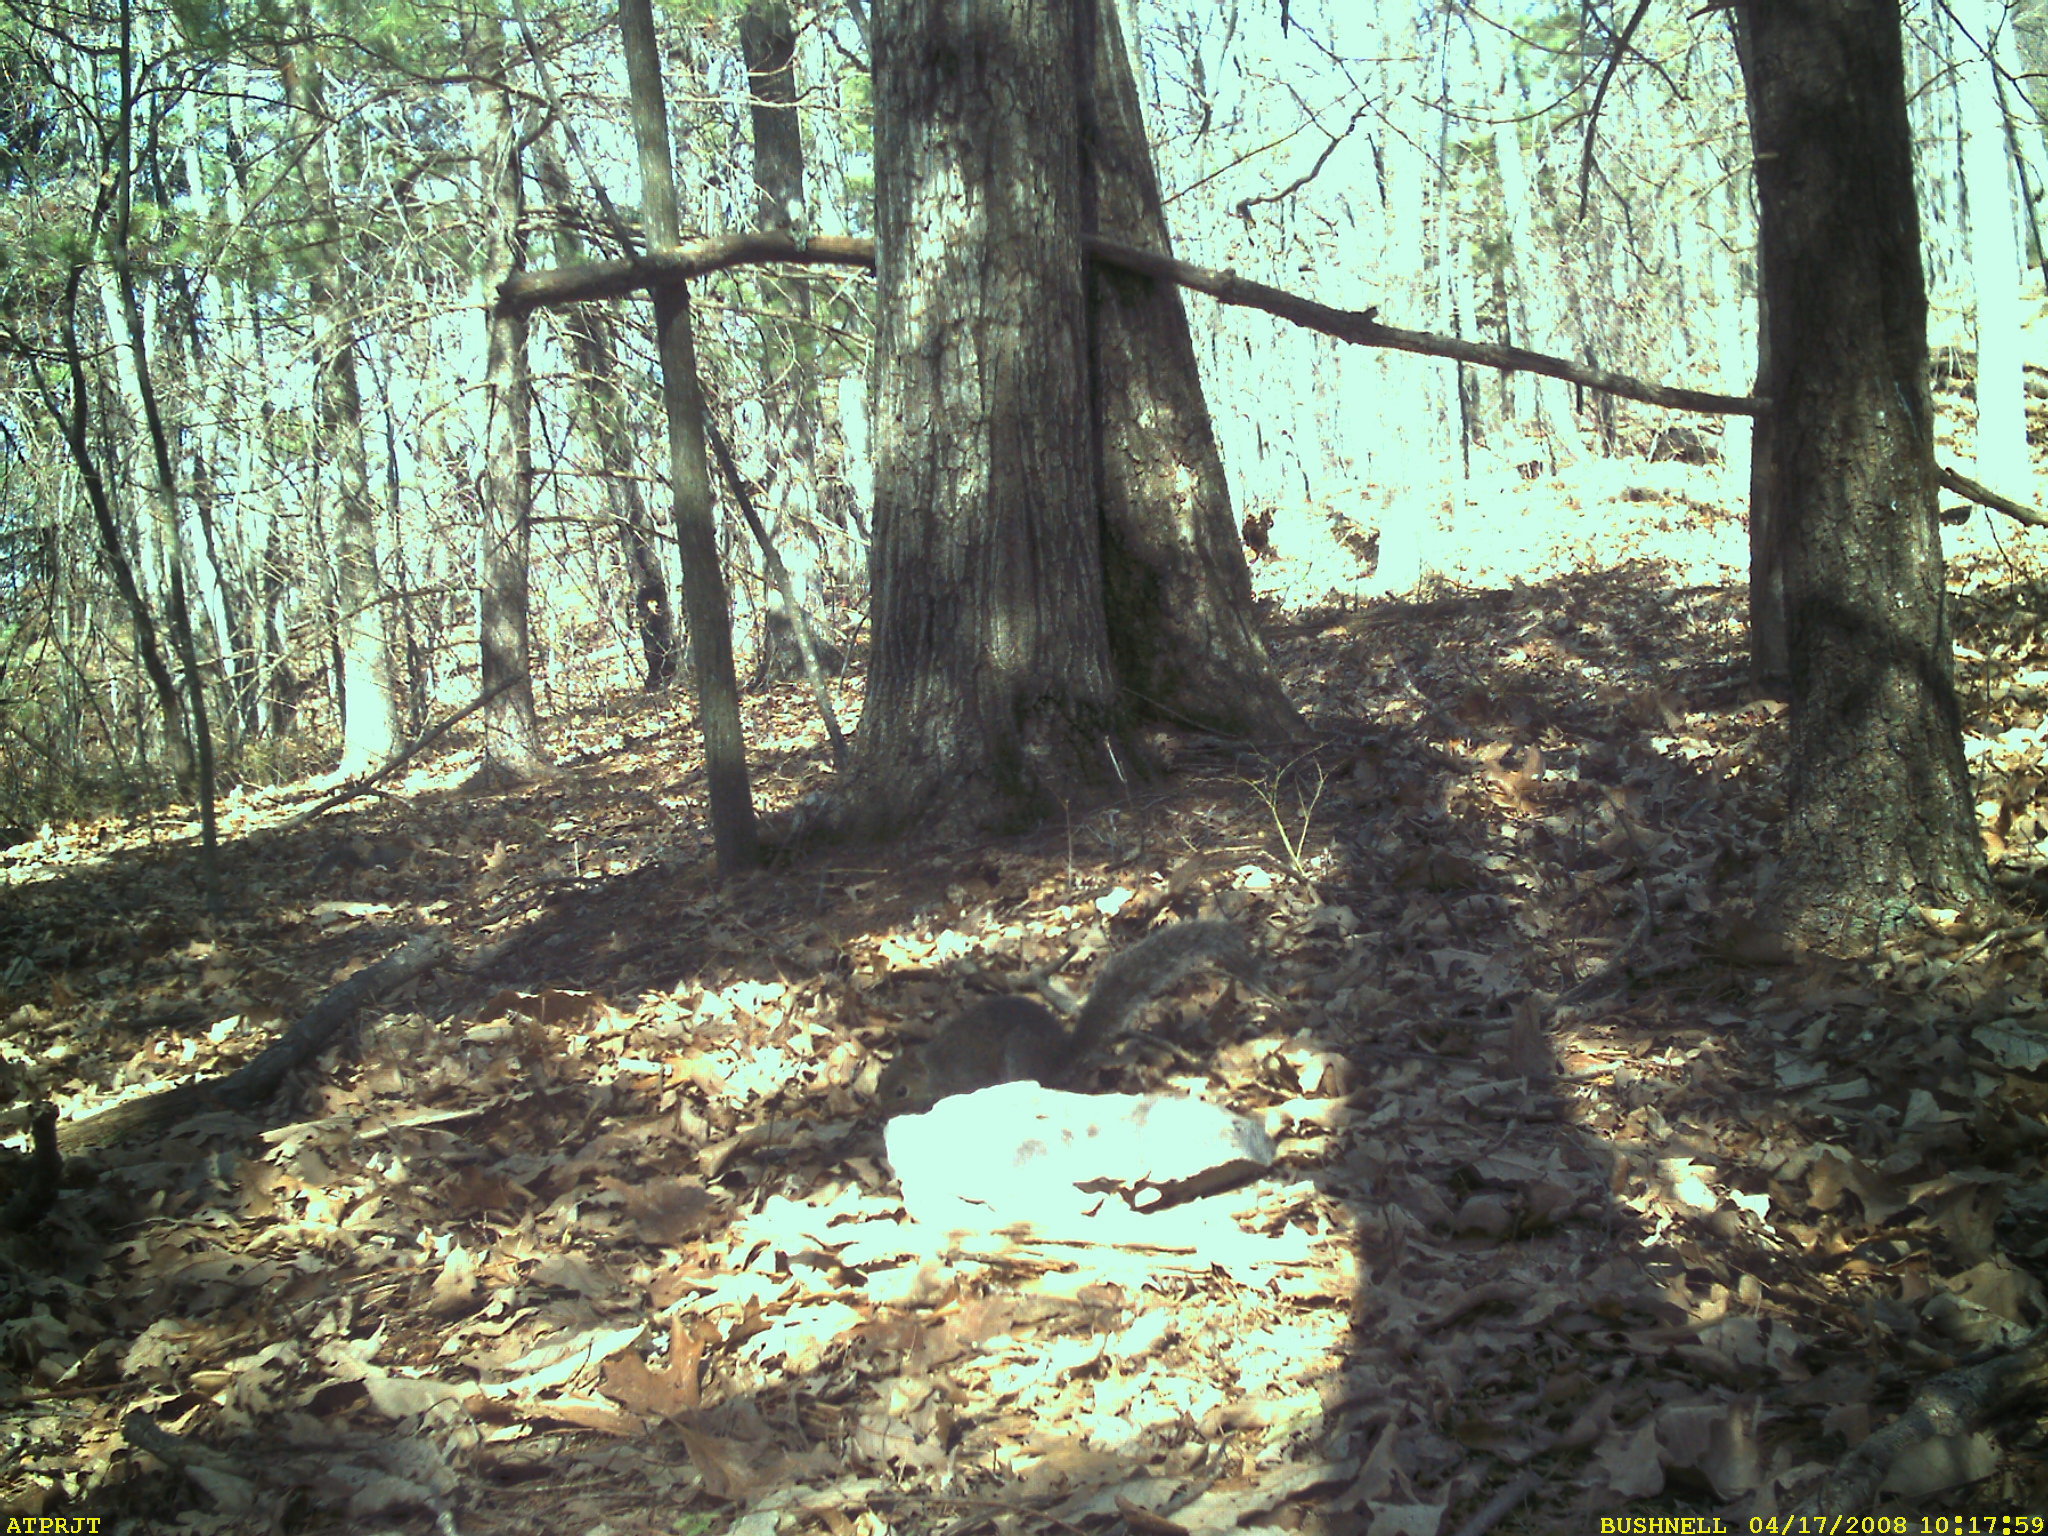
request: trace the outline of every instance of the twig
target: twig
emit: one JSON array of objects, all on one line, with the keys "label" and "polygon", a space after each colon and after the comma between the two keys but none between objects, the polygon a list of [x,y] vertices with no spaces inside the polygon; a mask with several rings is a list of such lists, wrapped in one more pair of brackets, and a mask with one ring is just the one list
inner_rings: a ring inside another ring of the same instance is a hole
[{"label": "twig", "polygon": [[1532,1470],[1524,1470],[1513,1478],[1455,1531],[1454,1536],[1483,1536],[1504,1518],[1531,1493],[1541,1486],[1544,1479]]}]

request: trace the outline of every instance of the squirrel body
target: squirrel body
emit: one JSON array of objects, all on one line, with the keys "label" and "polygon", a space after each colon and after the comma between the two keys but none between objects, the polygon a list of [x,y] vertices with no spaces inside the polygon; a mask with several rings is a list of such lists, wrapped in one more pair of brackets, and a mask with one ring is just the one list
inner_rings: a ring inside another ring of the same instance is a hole
[{"label": "squirrel body", "polygon": [[1162,927],[1107,961],[1069,1030],[1045,1003],[1019,994],[986,998],[965,1010],[934,1038],[900,1053],[881,1075],[877,1095],[896,1110],[927,1108],[942,1098],[1012,1081],[1035,1081],[1054,1087],[1068,1079],[1147,1002],[1207,960],[1236,975],[1249,975],[1255,962],[1249,945],[1233,924],[1217,921],[1188,921]]}]

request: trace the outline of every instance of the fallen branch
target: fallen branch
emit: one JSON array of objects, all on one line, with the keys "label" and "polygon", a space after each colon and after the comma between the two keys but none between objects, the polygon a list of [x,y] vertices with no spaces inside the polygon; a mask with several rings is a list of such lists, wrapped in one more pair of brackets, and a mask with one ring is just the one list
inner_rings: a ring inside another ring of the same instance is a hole
[{"label": "fallen branch", "polygon": [[778,263],[845,266],[873,270],[874,242],[866,237],[814,236],[800,244],[791,234],[779,231],[755,231],[705,238],[671,249],[645,251],[626,258],[576,264],[569,267],[516,272],[499,287],[499,311],[513,316],[569,303],[639,295],[662,283],[678,283],[740,265]]},{"label": "fallen branch", "polygon": [[1441,357],[1510,372],[1528,372],[1556,378],[1602,392],[1655,405],[1713,414],[1759,415],[1766,406],[1764,400],[1658,385],[1519,348],[1401,329],[1379,324],[1374,307],[1359,311],[1339,310],[1239,276],[1233,271],[1209,269],[1097,236],[1088,236],[1083,243],[1090,254],[1113,265],[1205,293],[1222,303],[1257,309],[1346,342]]},{"label": "fallen branch", "polygon": [[1936,1376],[1924,1384],[1902,1417],[1863,1440],[1837,1468],[1806,1494],[1792,1514],[1853,1515],[1870,1508],[1891,1469],[1906,1452],[1931,1439],[1967,1434],[2023,1406],[2032,1407],[2048,1397],[2048,1329],[2042,1329],[2012,1349],[1980,1363]]},{"label": "fallen branch", "polygon": [[503,680],[459,711],[430,729],[373,773],[342,788],[324,800],[290,818],[284,825],[288,829],[303,825],[334,807],[360,795],[393,774],[462,720],[523,680],[526,674],[522,673]]},{"label": "fallen branch", "polygon": [[413,978],[445,956],[448,943],[437,933],[417,938],[334,986],[257,1057],[221,1079],[183,1083],[150,1096],[118,1105],[60,1128],[57,1144],[66,1155],[101,1148],[164,1130],[196,1114],[224,1110],[243,1113],[265,1104],[288,1075],[327,1048],[353,1014],[367,1002]]}]

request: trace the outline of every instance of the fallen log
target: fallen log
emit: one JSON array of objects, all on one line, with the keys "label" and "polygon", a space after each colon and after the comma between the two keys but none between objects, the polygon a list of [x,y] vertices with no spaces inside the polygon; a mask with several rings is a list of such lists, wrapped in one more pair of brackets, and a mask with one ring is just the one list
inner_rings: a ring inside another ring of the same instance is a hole
[{"label": "fallen log", "polygon": [[216,1079],[188,1082],[105,1110],[58,1128],[57,1145],[66,1156],[103,1148],[161,1132],[194,1115],[218,1111],[249,1112],[265,1103],[289,1075],[328,1047],[359,1008],[431,967],[447,955],[447,942],[440,934],[428,934],[417,938],[336,985],[286,1029],[277,1041],[232,1073]]}]

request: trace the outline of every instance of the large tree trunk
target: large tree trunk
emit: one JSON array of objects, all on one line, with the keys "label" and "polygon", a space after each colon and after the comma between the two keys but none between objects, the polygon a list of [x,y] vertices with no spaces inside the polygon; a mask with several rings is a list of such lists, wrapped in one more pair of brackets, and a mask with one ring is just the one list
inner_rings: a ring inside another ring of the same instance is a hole
[{"label": "large tree trunk", "polygon": [[[1140,713],[1235,734],[1273,739],[1299,733],[1302,724],[1282,690],[1255,624],[1250,578],[1201,384],[1182,300],[1174,285],[1096,265],[1091,272],[1090,293],[1107,617],[1117,677]],[[1094,55],[1094,112],[1084,188],[1093,197],[1096,230],[1136,246],[1172,254],[1159,185],[1144,131],[1134,77],[1113,6],[1103,3]]]},{"label": "large tree trunk", "polygon": [[1925,333],[1926,310],[1896,0],[1777,0],[1750,9],[1752,88],[1769,395],[1774,409],[1772,452],[1789,643],[1792,745],[1781,867],[1765,908],[1796,938],[1831,947],[1864,945],[1907,920],[1915,905],[1987,906],[1993,897],[1963,757],[1940,551]]},{"label": "large tree trunk", "polygon": [[[548,773],[553,766],[542,748],[530,673],[528,573],[531,535],[530,391],[527,318],[487,307],[486,404],[478,557],[481,687],[490,698],[481,713],[483,752],[478,774],[485,783],[518,782]],[[501,20],[488,6],[478,13],[471,53],[478,74],[473,87],[479,130],[480,205],[484,222],[483,284],[487,295],[524,263],[523,187],[518,128],[504,81],[507,61]]]},{"label": "large tree trunk", "polygon": [[[672,492],[701,729],[704,738],[708,806],[718,868],[727,875],[754,866],[759,857],[732,651],[728,595],[719,564],[703,415],[687,288],[680,284],[663,284],[654,289],[653,304],[668,437]],[[632,100],[633,123],[643,187],[643,212],[650,248],[673,248],[680,242],[677,202],[651,0],[621,0],[619,16]]]},{"label": "large tree trunk", "polygon": [[[308,211],[307,282],[315,343],[317,450],[323,457],[323,482],[332,488],[336,507],[335,589],[342,677],[343,745],[341,772],[356,777],[382,765],[395,752],[399,731],[398,692],[379,555],[375,508],[368,484],[349,277],[339,249],[341,231],[328,164],[330,146],[317,57],[308,48],[283,50],[280,66],[286,94],[306,143],[300,163]],[[306,37],[316,36],[309,5],[300,5],[299,20]]]},{"label": "large tree trunk", "polygon": [[852,826],[875,835],[923,820],[960,818],[991,827],[1025,825],[1049,812],[1065,779],[1102,776],[1120,716],[1108,656],[1086,366],[1086,313],[1076,126],[1081,53],[1076,7],[998,0],[963,8],[943,0],[883,0],[874,11],[878,315],[874,363],[875,534],[871,570],[875,639],[847,815]]},{"label": "large tree trunk", "polygon": [[[559,310],[558,320],[586,402],[586,434],[605,474],[607,498],[633,589],[634,620],[646,664],[645,687],[649,692],[666,688],[675,675],[678,649],[669,592],[649,509],[640,487],[637,455],[619,379],[614,301],[595,301]],[[537,147],[539,180],[564,216],[572,205],[569,180],[561,161],[544,140]],[[583,242],[566,216],[560,218],[555,237],[557,260],[566,267],[584,260]]]}]

